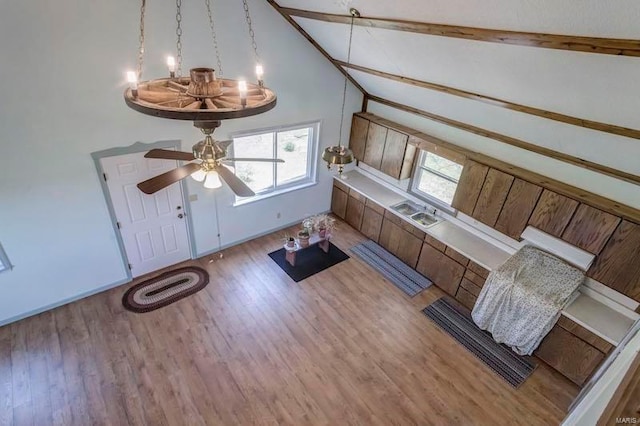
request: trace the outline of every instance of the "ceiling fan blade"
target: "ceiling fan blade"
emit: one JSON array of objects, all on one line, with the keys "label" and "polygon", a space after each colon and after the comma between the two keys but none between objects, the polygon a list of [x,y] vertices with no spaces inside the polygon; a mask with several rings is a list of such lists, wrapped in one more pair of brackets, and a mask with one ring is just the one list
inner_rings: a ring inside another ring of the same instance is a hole
[{"label": "ceiling fan blade", "polygon": [[147,194],[152,194],[178,181],[187,177],[201,168],[200,164],[194,163],[190,163],[142,182],[137,185],[141,191]]},{"label": "ceiling fan blade", "polygon": [[192,153],[160,149],[153,149],[146,154],[145,153],[145,158],[156,158],[161,159],[176,160],[191,161],[195,159]]},{"label": "ceiling fan blade", "polygon": [[241,197],[248,197],[256,195],[249,187],[224,165],[220,166],[222,167],[217,167],[216,170],[221,178],[226,182],[235,194]]},{"label": "ceiling fan blade", "polygon": [[225,158],[223,161],[227,162],[236,161],[260,162],[271,162],[284,163],[285,161],[281,159],[263,158]]}]

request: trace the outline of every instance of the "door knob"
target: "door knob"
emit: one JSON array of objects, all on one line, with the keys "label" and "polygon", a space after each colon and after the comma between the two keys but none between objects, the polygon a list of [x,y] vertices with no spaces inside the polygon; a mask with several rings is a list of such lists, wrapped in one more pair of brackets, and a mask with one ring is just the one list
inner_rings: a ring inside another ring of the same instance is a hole
[{"label": "door knob", "polygon": [[182,206],[176,206],[178,207],[175,209],[180,210],[182,209]]},{"label": "door knob", "polygon": [[180,214],[178,214],[178,218],[182,219],[184,216],[182,213]]}]

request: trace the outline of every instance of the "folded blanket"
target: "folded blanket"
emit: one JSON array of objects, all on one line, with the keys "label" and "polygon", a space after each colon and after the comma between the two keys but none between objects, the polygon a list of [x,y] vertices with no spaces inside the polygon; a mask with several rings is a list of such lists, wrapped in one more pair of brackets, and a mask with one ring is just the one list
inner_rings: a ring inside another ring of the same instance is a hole
[{"label": "folded blanket", "polygon": [[508,259],[505,263],[490,273],[472,311],[473,320],[481,329],[489,331],[498,343],[504,343],[521,355],[530,355],[539,345],[542,340],[555,324],[559,317],[561,311],[584,280],[583,272],[550,254],[531,246],[525,246]]}]

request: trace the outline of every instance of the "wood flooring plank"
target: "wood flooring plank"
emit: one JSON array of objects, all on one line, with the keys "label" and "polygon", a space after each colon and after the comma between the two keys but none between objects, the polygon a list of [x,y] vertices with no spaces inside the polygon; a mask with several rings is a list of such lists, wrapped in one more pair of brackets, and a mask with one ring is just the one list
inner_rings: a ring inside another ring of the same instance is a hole
[{"label": "wood flooring plank", "polygon": [[[0,371],[11,370],[8,391],[0,388],[0,403],[11,394],[11,415],[16,423],[35,424],[35,408],[54,424],[74,425],[97,424],[165,425],[180,424],[289,424],[293,425],[344,424],[382,425],[395,424],[521,424],[558,424],[578,388],[562,377],[539,367],[520,389],[515,390],[421,313],[421,309],[444,295],[435,285],[411,299],[355,256],[296,284],[266,254],[281,247],[280,234],[296,230],[292,227],[224,250],[224,258],[208,257],[184,263],[204,267],[210,274],[210,284],[198,293],[155,311],[139,315],[125,310],[120,303],[128,284],[0,329]],[[341,220],[333,242],[344,251],[366,238]],[[37,406],[23,391],[40,393],[48,382],[49,404]],[[21,404],[14,408],[14,387],[23,392]],[[34,372],[25,367],[25,350],[30,350],[26,362],[33,362]]]},{"label": "wood flooring plank", "polygon": [[11,326],[0,327],[0,424],[5,425],[13,424],[13,389],[12,366],[11,360],[12,344]]}]

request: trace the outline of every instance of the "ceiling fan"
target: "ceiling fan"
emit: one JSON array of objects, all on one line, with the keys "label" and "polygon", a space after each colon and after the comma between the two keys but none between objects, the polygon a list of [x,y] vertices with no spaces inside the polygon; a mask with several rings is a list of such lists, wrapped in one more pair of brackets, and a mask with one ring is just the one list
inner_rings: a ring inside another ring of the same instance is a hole
[{"label": "ceiling fan", "polygon": [[231,190],[240,197],[248,197],[256,194],[242,181],[238,178],[226,164],[236,161],[263,162],[271,162],[284,163],[283,159],[263,158],[227,158],[227,148],[234,141],[218,141],[213,139],[211,135],[216,127],[207,126],[200,128],[205,135],[205,139],[195,144],[192,149],[192,153],[159,149],[153,149],[145,154],[145,158],[150,158],[187,161],[195,161],[142,182],[137,185],[140,190],[147,194],[152,194],[164,188],[189,176],[198,181],[205,181],[205,188],[217,188],[221,186],[220,178],[227,183]]}]

